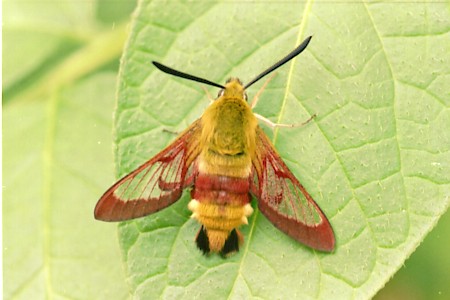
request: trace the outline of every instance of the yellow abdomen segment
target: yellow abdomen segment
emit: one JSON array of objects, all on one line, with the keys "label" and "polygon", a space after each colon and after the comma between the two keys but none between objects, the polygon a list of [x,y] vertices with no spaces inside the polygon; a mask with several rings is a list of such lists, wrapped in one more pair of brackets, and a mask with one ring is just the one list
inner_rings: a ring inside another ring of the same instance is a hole
[{"label": "yellow abdomen segment", "polygon": [[243,224],[248,224],[248,220],[247,217],[251,215],[253,211],[253,209],[249,203],[243,205],[233,205],[209,203],[201,202],[193,198],[189,203],[188,207],[193,213],[191,217],[196,219],[206,228],[211,252],[218,252],[222,251],[226,240],[230,234],[231,231]]}]

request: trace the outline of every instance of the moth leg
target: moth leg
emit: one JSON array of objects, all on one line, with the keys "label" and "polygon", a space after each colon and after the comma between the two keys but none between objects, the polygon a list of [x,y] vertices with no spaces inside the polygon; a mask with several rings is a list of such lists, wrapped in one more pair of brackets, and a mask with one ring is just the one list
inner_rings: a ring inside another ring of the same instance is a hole
[{"label": "moth leg", "polygon": [[202,87],[202,88],[205,92],[210,102],[214,102],[215,100],[211,95],[207,89],[203,86]]},{"label": "moth leg", "polygon": [[170,129],[163,128],[162,131],[168,133],[175,135],[179,135],[181,133],[179,132],[170,130]]},{"label": "moth leg", "polygon": [[275,123],[268,119],[260,115],[255,113],[256,118],[262,121],[267,124],[267,125],[273,129],[279,127],[291,128],[304,126],[305,125],[310,122],[310,121],[316,117],[316,114],[312,115],[309,119],[302,123],[298,124],[287,124]]},{"label": "moth leg", "polygon": [[265,82],[263,85],[256,94],[252,100],[251,104],[250,105],[252,109],[255,107],[256,107],[258,100],[259,102],[259,97],[266,87],[271,80],[275,77],[277,73],[273,73]]}]

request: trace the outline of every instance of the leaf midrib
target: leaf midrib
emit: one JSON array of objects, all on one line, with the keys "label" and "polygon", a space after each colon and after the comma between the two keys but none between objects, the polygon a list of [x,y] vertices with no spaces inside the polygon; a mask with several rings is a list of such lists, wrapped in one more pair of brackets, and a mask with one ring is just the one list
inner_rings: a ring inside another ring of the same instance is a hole
[{"label": "leaf midrib", "polygon": [[[254,211],[251,224],[249,224],[250,228],[244,250],[239,265],[234,282],[230,290],[228,300],[235,288],[238,279],[242,274],[242,269],[247,257],[249,250],[249,246],[252,240],[253,235],[256,225],[256,221],[259,215],[259,210],[256,208]],[[294,59],[290,64],[287,79],[284,96],[282,102],[281,108],[276,123],[281,123],[282,118],[284,113],[287,101],[288,96],[290,91],[290,87],[293,75],[294,67],[296,59]],[[299,26],[297,38],[294,46],[299,44],[304,34],[304,32],[307,22],[307,17],[311,11],[314,0],[308,0],[305,5],[305,7],[302,12],[300,25]],[[277,139],[278,133],[278,129],[274,128],[273,143],[275,145]]]}]

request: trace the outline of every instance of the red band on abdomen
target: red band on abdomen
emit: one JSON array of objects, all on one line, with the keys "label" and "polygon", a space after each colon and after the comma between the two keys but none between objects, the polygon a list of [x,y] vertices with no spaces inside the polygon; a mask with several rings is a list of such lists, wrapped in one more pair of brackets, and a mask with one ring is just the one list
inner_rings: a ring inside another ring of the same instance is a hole
[{"label": "red band on abdomen", "polygon": [[231,192],[236,193],[248,193],[250,184],[248,178],[241,178],[225,176],[215,175],[202,174],[198,174],[195,183],[195,187],[199,189],[212,190],[222,190]]},{"label": "red band on abdomen", "polygon": [[249,182],[248,178],[240,178],[216,175],[198,174],[198,175],[195,181],[194,188],[191,193],[191,197],[201,202],[203,201],[214,202],[217,204],[221,204],[244,205],[250,202],[249,187]]}]

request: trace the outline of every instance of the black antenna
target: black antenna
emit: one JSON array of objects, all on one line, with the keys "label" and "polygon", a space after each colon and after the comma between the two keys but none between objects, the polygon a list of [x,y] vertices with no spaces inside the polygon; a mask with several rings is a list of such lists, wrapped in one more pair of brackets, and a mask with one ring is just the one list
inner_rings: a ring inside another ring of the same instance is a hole
[{"label": "black antenna", "polygon": [[[285,57],[263,72],[247,84],[245,85],[244,89],[246,89],[265,76],[286,63],[301,53],[307,46],[313,36],[309,36],[295,49]],[[225,89],[224,86],[208,80],[192,75],[178,71],[155,61],[151,62],[160,70],[166,73],[179,77],[213,86],[223,89]]]},{"label": "black antenna", "polygon": [[225,88],[224,86],[208,80],[198,77],[188,74],[178,71],[154,61],[151,62],[160,70],[166,73],[183,78],[187,79],[206,84],[214,86],[222,89],[226,89]]},{"label": "black antenna", "polygon": [[262,78],[276,69],[280,67],[295,57],[299,54],[306,48],[310,41],[312,37],[313,36],[310,36],[304,40],[300,45],[285,57],[263,72],[254,79],[247,84],[245,85],[244,89],[246,89]]}]

